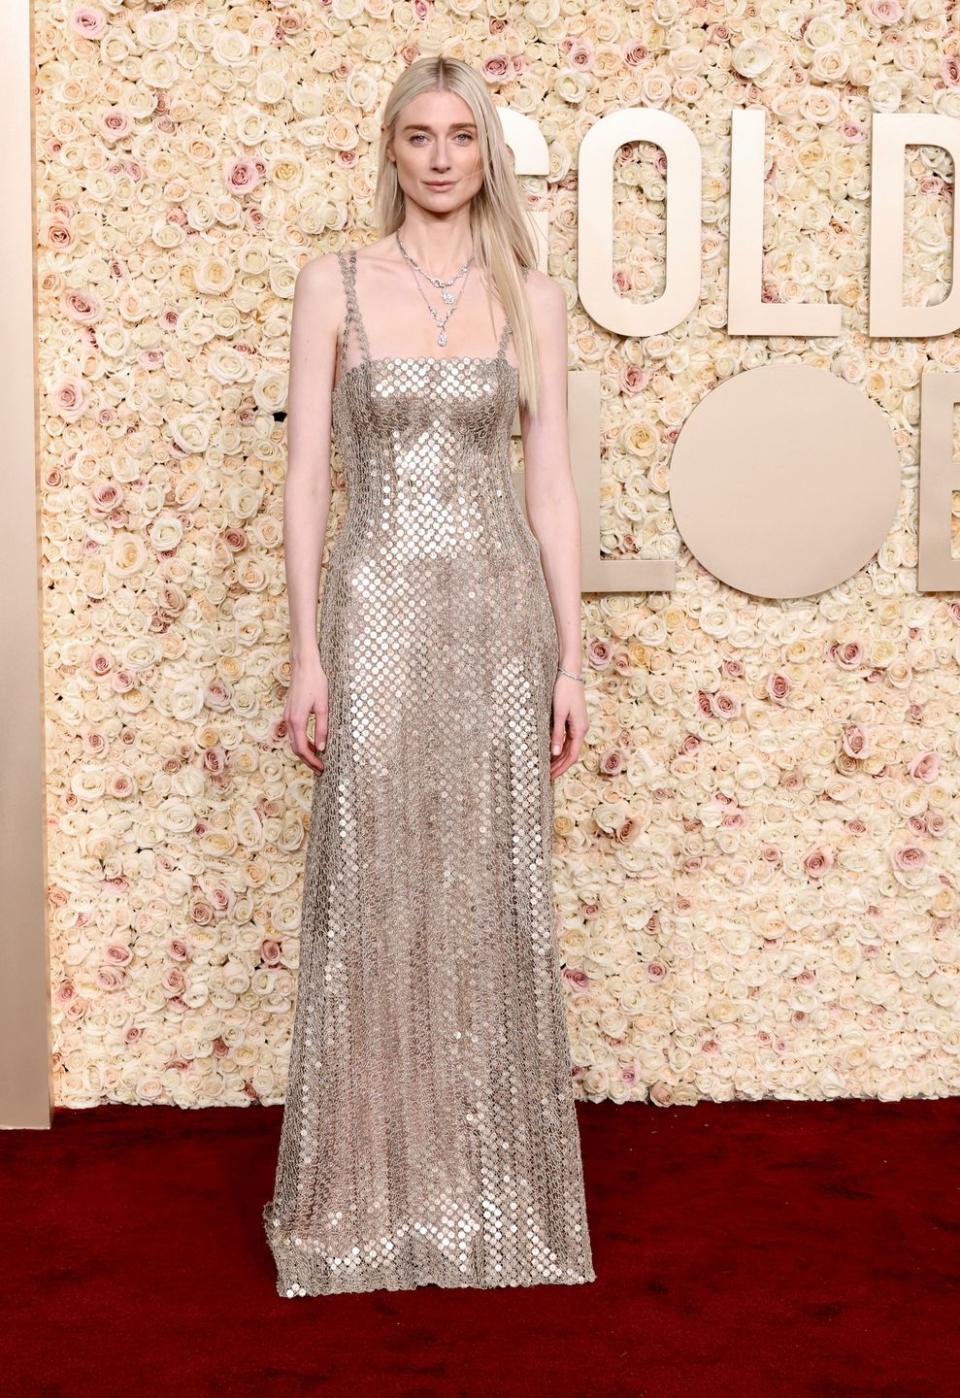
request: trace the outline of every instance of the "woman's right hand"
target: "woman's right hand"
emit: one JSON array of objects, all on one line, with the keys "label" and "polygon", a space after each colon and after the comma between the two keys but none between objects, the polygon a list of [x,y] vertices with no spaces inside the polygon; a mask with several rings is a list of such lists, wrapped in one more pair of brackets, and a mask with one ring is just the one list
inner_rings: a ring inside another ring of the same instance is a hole
[{"label": "woman's right hand", "polygon": [[[328,682],[317,651],[306,660],[294,663],[288,694],[283,716],[294,753],[317,771],[324,771],[324,761],[320,755],[325,747],[328,721]],[[314,738],[312,743],[306,731],[310,714],[314,714]]]}]

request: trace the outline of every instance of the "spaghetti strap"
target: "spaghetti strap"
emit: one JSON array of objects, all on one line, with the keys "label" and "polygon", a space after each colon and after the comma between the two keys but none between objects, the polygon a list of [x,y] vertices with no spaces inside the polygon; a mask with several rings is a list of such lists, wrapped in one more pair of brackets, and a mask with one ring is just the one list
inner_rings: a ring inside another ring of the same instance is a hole
[{"label": "spaghetti strap", "polygon": [[350,329],[355,326],[362,349],[363,359],[368,362],[370,357],[369,347],[356,293],[356,250],[352,248],[346,256],[342,250],[337,250],[337,256],[340,266],[346,298],[346,313],[340,350],[341,358],[341,369],[343,365],[343,358],[348,348]]},{"label": "spaghetti strap", "polygon": [[499,361],[505,358],[505,354],[507,342],[510,332],[510,324],[509,319],[505,319],[504,325],[502,329],[498,349],[497,357]]}]

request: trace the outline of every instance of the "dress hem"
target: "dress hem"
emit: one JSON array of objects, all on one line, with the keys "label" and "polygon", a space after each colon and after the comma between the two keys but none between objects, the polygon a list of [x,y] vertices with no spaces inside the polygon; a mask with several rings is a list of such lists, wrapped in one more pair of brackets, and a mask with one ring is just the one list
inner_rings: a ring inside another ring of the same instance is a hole
[{"label": "dress hem", "polygon": [[322,1295],[367,1293],[377,1291],[400,1291],[420,1289],[431,1285],[443,1289],[466,1289],[489,1290],[542,1285],[572,1285],[589,1284],[597,1279],[592,1263],[561,1276],[533,1275],[504,1277],[493,1274],[479,1277],[449,1272],[433,1272],[427,1267],[420,1271],[415,1265],[412,1275],[402,1277],[397,1274],[396,1263],[384,1270],[376,1269],[323,1275],[321,1259],[314,1260],[304,1253],[298,1255],[301,1266],[297,1266],[281,1242],[273,1238],[268,1227],[266,1234],[267,1244],[276,1265],[276,1294],[283,1299]]}]

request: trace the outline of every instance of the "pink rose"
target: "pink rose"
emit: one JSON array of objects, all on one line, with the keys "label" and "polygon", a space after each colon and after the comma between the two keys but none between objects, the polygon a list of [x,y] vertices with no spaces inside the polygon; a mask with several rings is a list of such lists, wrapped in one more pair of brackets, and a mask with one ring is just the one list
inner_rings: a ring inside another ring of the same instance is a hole
[{"label": "pink rose", "polygon": [[186,989],[186,978],[182,971],[176,967],[170,967],[166,970],[161,983],[165,991],[168,991],[175,995],[179,995],[182,991]]},{"label": "pink rose", "polygon": [[593,668],[599,670],[606,668],[610,663],[612,652],[609,642],[601,638],[595,638],[587,644],[587,662]]},{"label": "pink rose", "polygon": [[115,481],[105,479],[93,483],[87,493],[88,504],[92,513],[102,516],[108,516],[122,504],[122,494]]},{"label": "pink rose", "polygon": [[224,749],[218,744],[213,747],[205,749],[202,756],[200,765],[203,772],[217,775],[223,773],[226,769],[226,757]]},{"label": "pink rose", "polygon": [[75,238],[66,213],[61,210],[52,211],[41,224],[40,241],[45,245],[59,251],[69,250],[74,246]]},{"label": "pink rose", "polygon": [[[233,890],[221,882],[208,891],[211,903],[215,910],[219,912],[228,911],[234,905],[234,895]],[[222,748],[218,747],[218,751],[222,752]]]},{"label": "pink rose", "polygon": [[817,845],[809,852],[804,861],[804,867],[808,875],[813,878],[820,878],[833,866],[834,858],[831,850],[827,846]]},{"label": "pink rose", "polygon": [[232,692],[230,686],[219,676],[214,676],[208,685],[204,698],[204,702],[209,708],[222,711],[228,708]]},{"label": "pink rose", "polygon": [[572,44],[567,56],[569,64],[573,69],[581,71],[588,71],[593,67],[595,60],[595,50],[593,44],[582,38]]},{"label": "pink rose", "polygon": [[96,294],[75,288],[68,288],[61,295],[59,305],[64,314],[71,319],[83,324],[93,324],[100,318],[104,305]]},{"label": "pink rose", "polygon": [[899,23],[903,16],[903,7],[899,0],[863,0],[863,8],[865,15],[875,23],[882,26],[886,26]]},{"label": "pink rose", "polygon": [[859,759],[866,757],[871,749],[869,739],[863,728],[857,724],[846,724],[843,729],[842,747],[844,752],[852,758]]},{"label": "pink rose", "polygon": [[82,414],[87,402],[86,387],[81,377],[73,375],[64,375],[52,385],[51,396],[52,410],[68,421],[76,421]]},{"label": "pink rose", "polygon": [[920,781],[931,783],[937,779],[940,769],[940,761],[939,754],[934,751],[926,751],[919,754],[908,763],[907,769],[910,775]]},{"label": "pink rose", "polygon": [[924,850],[917,846],[905,845],[897,848],[891,852],[891,861],[894,868],[900,871],[907,872],[923,868],[927,861],[928,856]]},{"label": "pink rose", "polygon": [[191,923],[198,926],[206,926],[211,924],[213,920],[213,910],[209,902],[204,897],[195,897],[189,906],[188,913]]},{"label": "pink rose", "polygon": [[624,770],[624,754],[618,749],[614,748],[608,750],[600,756],[599,771],[603,776],[615,776]]},{"label": "pink rose", "polygon": [[507,54],[498,54],[490,56],[484,60],[481,66],[481,71],[485,79],[489,82],[502,81],[507,75],[510,70],[510,62]]},{"label": "pink rose", "polygon": [[645,388],[650,379],[650,374],[648,370],[629,361],[620,372],[620,385],[625,394],[636,394]]},{"label": "pink rose", "polygon": [[738,717],[743,707],[738,697],[728,691],[718,690],[711,698],[711,711],[713,716],[726,719]]},{"label": "pink rose", "polygon": [[256,164],[251,160],[241,157],[226,161],[224,167],[225,179],[228,189],[232,192],[238,194],[245,194],[251,192],[259,183],[259,174]]},{"label": "pink rose", "polygon": [[99,122],[99,130],[104,139],[111,141],[119,140],[127,136],[131,131],[133,124],[130,114],[125,110],[114,107],[100,113]]},{"label": "pink rose", "polygon": [[777,702],[783,701],[792,689],[792,684],[788,676],[780,672],[772,672],[766,679],[766,690],[768,697]]},{"label": "pink rose", "polygon": [[103,12],[89,5],[81,5],[76,7],[69,17],[69,26],[76,34],[88,39],[97,39],[103,35],[107,26],[106,16]]},{"label": "pink rose", "polygon": [[840,665],[847,669],[855,669],[861,665],[863,658],[863,649],[860,642],[847,642],[842,645],[834,643],[829,647],[829,653]]}]

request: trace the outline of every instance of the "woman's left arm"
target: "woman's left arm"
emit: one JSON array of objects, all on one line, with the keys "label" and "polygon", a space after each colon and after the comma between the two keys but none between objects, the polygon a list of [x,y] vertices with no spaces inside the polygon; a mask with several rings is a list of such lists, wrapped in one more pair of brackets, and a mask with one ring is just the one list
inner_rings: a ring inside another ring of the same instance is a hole
[{"label": "woman's left arm", "polygon": [[[580,523],[578,499],[570,465],[567,418],[567,310],[563,286],[532,268],[525,283],[539,345],[540,359],[540,399],[535,417],[521,407],[520,421],[523,450],[526,510],[530,526],[540,546],[542,564],[557,626],[560,667],[579,676],[582,671]],[[556,778],[577,760],[588,725],[583,682],[558,672],[554,688],[551,727],[551,779]]]}]

